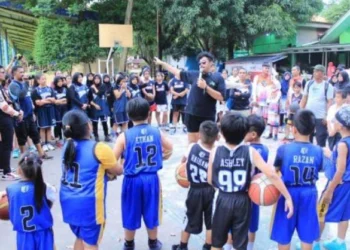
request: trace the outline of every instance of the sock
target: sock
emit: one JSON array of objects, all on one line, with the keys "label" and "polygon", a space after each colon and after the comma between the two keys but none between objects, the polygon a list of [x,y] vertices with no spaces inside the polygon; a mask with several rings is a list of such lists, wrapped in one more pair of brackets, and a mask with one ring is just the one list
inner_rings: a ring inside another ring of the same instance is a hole
[{"label": "sock", "polygon": [[344,242],[344,240],[339,238],[338,236],[336,240],[338,242],[336,243],[343,244]]},{"label": "sock", "polygon": [[134,240],[129,241],[125,240],[125,246],[128,247],[133,247],[134,245]]},{"label": "sock", "polygon": [[157,243],[157,239],[151,240],[153,239],[149,239],[148,242],[149,245],[155,245]]},{"label": "sock", "polygon": [[207,249],[210,250],[211,248],[211,244],[209,244],[205,243],[203,247],[203,249]]},{"label": "sock", "polygon": [[186,249],[188,245],[188,243],[186,243],[180,242],[180,248],[182,249]]},{"label": "sock", "polygon": [[230,244],[226,244],[223,246],[223,250],[231,250],[232,246]]},{"label": "sock", "polygon": [[254,242],[248,242],[247,249],[248,250],[253,250],[254,246]]}]

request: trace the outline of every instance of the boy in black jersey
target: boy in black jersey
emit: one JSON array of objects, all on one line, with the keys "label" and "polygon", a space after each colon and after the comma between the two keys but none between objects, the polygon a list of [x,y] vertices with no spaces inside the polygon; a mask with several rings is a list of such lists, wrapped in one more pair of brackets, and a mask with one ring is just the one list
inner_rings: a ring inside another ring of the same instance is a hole
[{"label": "boy in black jersey", "polygon": [[250,146],[242,144],[244,138],[248,131],[248,123],[246,118],[239,114],[230,112],[225,115],[221,122],[221,132],[225,139],[226,143],[213,149],[210,155],[208,170],[208,182],[220,191],[213,205],[212,238],[212,249],[220,249],[226,244],[228,232],[231,232],[233,240],[233,247],[237,250],[247,250],[248,234],[251,212],[251,202],[248,194],[248,190],[255,166],[265,174],[286,199],[285,205],[289,214],[285,214],[289,219],[293,214],[293,204],[290,195],[281,179],[277,174],[274,168],[265,162],[257,150]]},{"label": "boy in black jersey", "polygon": [[198,143],[194,143],[190,145],[187,153],[183,160],[183,162],[187,161],[186,166],[188,179],[190,183],[190,187],[186,203],[187,210],[186,214],[187,220],[186,228],[182,232],[180,245],[173,245],[172,250],[188,250],[187,245],[191,234],[198,234],[202,233],[203,219],[204,216],[204,222],[207,230],[206,237],[206,241],[203,247],[203,250],[211,250],[211,226],[212,208],[215,191],[213,187],[208,184],[207,179],[207,171],[210,152],[213,147],[215,142],[218,138],[219,130],[215,122],[211,121],[206,121],[201,123],[199,131],[200,139]]}]

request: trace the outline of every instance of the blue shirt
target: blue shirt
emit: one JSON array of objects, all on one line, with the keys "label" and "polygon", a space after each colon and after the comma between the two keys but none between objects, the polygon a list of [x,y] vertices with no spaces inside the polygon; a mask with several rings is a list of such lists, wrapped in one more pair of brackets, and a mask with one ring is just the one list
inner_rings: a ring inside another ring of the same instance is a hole
[{"label": "blue shirt", "polygon": [[[170,86],[172,87],[174,92],[179,93],[180,93],[186,90],[187,89],[189,89],[189,87],[188,83],[182,81],[175,78],[173,78],[170,82]],[[171,104],[174,105],[186,105],[187,103],[187,94],[182,97],[175,98],[177,99],[172,98]]]},{"label": "blue shirt", "polygon": [[[23,118],[26,118],[33,115],[33,103],[31,97],[31,93],[29,89],[29,86],[26,82],[22,83],[15,80],[12,80],[11,84],[13,84],[19,87],[20,91],[26,91],[26,95],[23,97],[19,97],[18,100],[20,107],[23,112]],[[15,96],[11,93],[10,92],[11,97],[13,97]],[[12,89],[10,88],[9,88],[10,90]]]},{"label": "blue shirt", "polygon": [[[89,140],[80,140],[75,142],[76,157],[71,169],[66,170],[62,159],[62,174],[60,192],[60,201],[62,209],[63,219],[66,223],[77,226],[89,226],[104,223],[106,218],[105,201],[107,190],[107,178],[106,170],[116,166],[116,160],[112,149],[107,145],[103,143],[99,143]],[[63,152],[65,152],[65,145]]]},{"label": "blue shirt", "polygon": [[[126,108],[128,99],[126,95],[126,91],[124,91],[118,99],[115,99],[113,106],[114,113],[126,112]],[[114,90],[119,90],[120,92],[121,87],[118,85],[117,84],[114,88]]]},{"label": "blue shirt", "polygon": [[[83,84],[79,86],[80,85],[74,84],[73,83],[76,92],[79,98],[80,102],[84,104],[88,104],[88,92],[89,90],[86,85],[83,85]],[[79,107],[78,107],[79,109],[81,108]]]},{"label": "blue shirt", "polygon": [[140,124],[130,129],[125,132],[125,142],[126,148],[124,152],[125,159],[124,166],[124,176],[133,176],[137,175],[141,173],[155,173],[163,167],[162,151],[161,136],[159,129],[151,126],[147,124]]},{"label": "blue shirt", "polygon": [[318,178],[318,172],[322,169],[323,161],[323,152],[321,148],[310,143],[298,142],[292,142],[292,143],[280,146],[277,151],[275,162],[275,166],[279,168],[282,174],[282,178],[286,186],[314,186]]},{"label": "blue shirt", "polygon": [[336,171],[336,167],[338,155],[338,144],[342,142],[346,144],[348,149],[348,153],[346,161],[346,168],[342,178],[343,183],[344,182],[349,182],[350,180],[350,137],[345,137],[347,138],[342,138],[334,148],[333,152],[332,153],[332,162],[331,166],[332,168],[331,175],[328,177],[332,177],[329,179],[333,179],[334,175]]},{"label": "blue shirt", "polygon": [[[38,100],[44,100],[48,98],[55,97],[52,88],[45,86],[47,87],[43,87],[37,86],[32,92],[31,96],[34,103],[35,105],[35,101]],[[42,106],[37,106],[37,108],[44,107],[53,106],[53,104],[46,104]]]},{"label": "blue shirt", "polygon": [[6,190],[7,192],[9,204],[9,214],[11,222],[13,225],[13,230],[20,232],[31,232],[43,230],[47,229],[52,228],[53,224],[53,220],[49,206],[46,197],[43,197],[43,205],[39,213],[36,209],[35,205],[34,192],[34,184],[29,181],[20,181],[20,182],[9,185]]},{"label": "blue shirt", "polygon": [[[268,162],[269,150],[266,146],[260,143],[252,143],[249,145],[258,151],[258,152],[262,157],[265,162]],[[255,168],[255,174],[260,173],[262,172],[257,168]]]},{"label": "blue shirt", "polygon": [[[145,98],[145,96],[142,91],[144,88],[147,94],[148,93],[153,93],[153,86],[155,85],[154,81],[150,80],[149,82],[141,84],[140,86],[141,94],[142,97]],[[152,105],[156,102],[153,101],[149,101],[149,104]]]}]

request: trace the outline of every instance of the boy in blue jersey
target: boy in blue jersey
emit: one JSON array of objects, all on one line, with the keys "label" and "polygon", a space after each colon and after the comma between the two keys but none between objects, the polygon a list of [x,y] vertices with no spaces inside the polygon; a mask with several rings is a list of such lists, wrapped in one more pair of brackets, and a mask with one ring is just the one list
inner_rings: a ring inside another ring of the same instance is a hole
[{"label": "boy in blue jersey", "polygon": [[278,175],[273,167],[268,165],[254,148],[242,143],[249,129],[247,119],[240,114],[232,112],[225,114],[221,121],[221,131],[225,139],[225,144],[217,147],[212,150],[209,158],[208,175],[208,182],[219,190],[216,200],[213,205],[212,236],[212,250],[217,250],[221,249],[227,241],[227,236],[230,231],[233,239],[233,247],[237,250],[246,250],[248,242],[248,233],[250,221],[251,207],[251,201],[248,195],[248,189],[250,184],[251,178],[255,171],[255,166],[267,176],[285,198],[285,204],[284,216],[289,219],[293,214],[293,205],[291,197],[285,185]]},{"label": "boy in blue jersey", "polygon": [[184,230],[181,235],[181,241],[179,245],[173,245],[172,250],[187,250],[188,242],[191,234],[199,234],[202,232],[203,222],[203,216],[207,231],[206,232],[206,240],[202,250],[211,250],[211,220],[214,196],[215,192],[214,188],[207,183],[207,171],[210,152],[214,145],[215,141],[219,139],[219,130],[216,123],[212,121],[204,121],[200,126],[199,135],[200,133],[200,140],[198,143],[194,143],[190,145],[186,155],[183,159],[186,164],[187,176],[191,186],[189,190],[186,202],[186,209],[187,207],[186,216],[187,222]]},{"label": "boy in blue jersey", "polygon": [[64,222],[69,225],[76,238],[74,250],[81,250],[86,249],[93,250],[97,250],[99,242],[102,238],[106,217],[106,208],[105,201],[107,193],[107,189],[108,173],[115,176],[120,174],[115,157],[111,148],[107,145],[101,142],[97,143],[89,138],[92,131],[89,119],[85,113],[75,109],[65,114],[62,121],[65,137],[68,138],[63,150],[62,163],[62,174],[60,192],[60,200]]},{"label": "boy in blue jersey", "polygon": [[321,170],[323,162],[323,152],[321,148],[310,143],[309,140],[310,135],[314,132],[316,120],[314,114],[308,110],[299,110],[294,117],[294,125],[291,129],[296,141],[289,144],[283,145],[278,148],[274,166],[281,172],[282,178],[292,197],[295,208],[295,213],[291,219],[285,218],[284,197],[280,198],[277,204],[271,235],[271,239],[277,242],[279,250],[289,250],[292,237],[296,228],[301,242],[301,246],[303,250],[311,250],[313,242],[319,237],[320,232],[317,214],[317,203],[318,193],[315,185],[318,178],[318,172]]},{"label": "boy in blue jersey", "polygon": [[117,138],[116,144],[114,150],[117,159],[118,161],[123,154],[125,161],[121,169],[124,173],[122,192],[122,212],[123,226],[125,230],[125,239],[124,250],[131,250],[135,249],[134,239],[135,235],[135,231],[141,227],[141,217],[143,217],[148,232],[149,240],[149,249],[154,250],[161,249],[162,245],[157,239],[157,229],[161,220],[161,211],[162,207],[160,182],[157,173],[163,166],[163,160],[170,157],[172,150],[172,145],[164,135],[158,129],[148,125],[149,107],[149,103],[143,98],[138,97],[129,101],[127,105],[127,111],[129,118],[134,122],[134,127],[128,130]]},{"label": "boy in blue jersey", "polygon": [[[261,143],[261,137],[265,129],[265,122],[263,118],[254,114],[247,117],[249,130],[245,138],[245,142],[249,143],[250,146],[257,150],[265,162],[268,162],[269,149]],[[249,228],[248,239],[248,243],[247,250],[253,250],[255,239],[256,232],[258,231],[260,210],[259,206],[252,202],[251,218]],[[256,167],[255,174],[261,173]]]},{"label": "boy in blue jersey", "polygon": [[[336,131],[339,132],[342,138],[334,148],[332,155],[332,169],[328,172],[332,172],[328,178],[328,183],[322,196],[319,214],[321,230],[324,229],[325,222],[338,223],[338,230],[337,239],[325,242],[323,245],[326,250],[346,250],[345,238],[350,218],[350,138],[350,106],[345,106],[336,113],[334,126]],[[318,241],[313,248],[316,250],[321,249]]]},{"label": "boy in blue jersey", "polygon": [[19,162],[18,172],[22,179],[20,182],[8,186],[6,190],[9,203],[9,214],[10,220],[13,225],[13,229],[17,232],[17,250],[54,250],[53,221],[50,209],[54,201],[53,196],[49,194],[55,192],[53,188],[45,184],[43,177],[41,168],[42,162],[40,158],[35,154],[31,153],[27,153],[22,156]]}]

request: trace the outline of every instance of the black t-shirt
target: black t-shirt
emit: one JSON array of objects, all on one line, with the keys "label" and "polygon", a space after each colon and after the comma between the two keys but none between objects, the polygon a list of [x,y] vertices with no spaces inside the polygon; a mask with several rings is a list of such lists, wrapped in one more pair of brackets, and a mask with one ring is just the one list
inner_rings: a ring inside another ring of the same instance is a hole
[{"label": "black t-shirt", "polygon": [[[213,98],[207,93],[202,89],[197,86],[197,83],[199,75],[199,71],[181,71],[180,76],[181,81],[187,82],[192,85],[190,91],[186,108],[186,113],[197,116],[204,117],[208,117],[213,118],[216,114],[216,106],[217,100]],[[220,73],[216,72],[215,73],[203,74],[203,78],[206,82],[210,88],[212,88],[217,91],[220,92],[223,97],[225,96],[225,82],[223,78]]]},{"label": "black t-shirt", "polygon": [[155,85],[156,92],[155,97],[155,103],[158,105],[166,105],[167,103],[167,93],[169,90],[169,88],[166,82],[163,82],[160,84],[156,82]]},{"label": "black t-shirt", "polygon": [[[153,82],[155,81],[150,80],[150,81],[146,83],[142,83],[140,86],[141,96],[143,98],[145,98],[145,96],[142,91],[144,88],[147,94],[152,93],[153,93],[153,87],[155,83]],[[154,101],[147,100],[151,106],[152,105],[154,104]]]},{"label": "black t-shirt", "polygon": [[[170,82],[170,87],[172,87],[174,92],[181,93],[187,89],[189,89],[189,85],[185,82],[182,81],[175,78],[173,78]],[[176,98],[175,100],[173,97],[171,104],[174,105],[184,105],[184,107],[187,103],[187,95],[184,95],[186,96]]]}]

